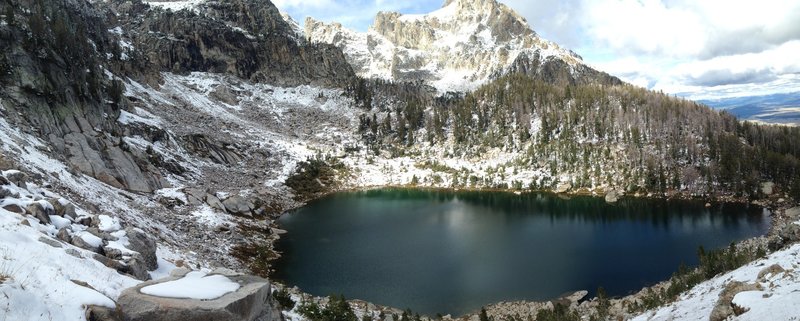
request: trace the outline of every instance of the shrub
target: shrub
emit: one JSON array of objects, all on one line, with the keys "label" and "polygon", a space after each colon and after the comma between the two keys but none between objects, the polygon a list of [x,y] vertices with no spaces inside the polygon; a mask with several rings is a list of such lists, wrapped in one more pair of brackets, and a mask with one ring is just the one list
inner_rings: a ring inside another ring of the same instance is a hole
[{"label": "shrub", "polygon": [[15,21],[16,19],[14,9],[12,6],[7,6],[6,8],[5,15],[5,19],[8,25],[13,26],[15,25]]},{"label": "shrub", "polygon": [[125,87],[122,81],[118,79],[114,79],[111,85],[107,89],[108,94],[113,102],[117,104],[122,101],[123,95],[124,95]]},{"label": "shrub", "polygon": [[286,185],[294,190],[298,198],[307,198],[326,191],[330,189],[336,185],[336,169],[344,169],[344,165],[335,161],[327,162],[320,157],[316,157],[297,164],[297,171],[286,180]]},{"label": "shrub", "polygon": [[598,320],[605,320],[608,316],[610,305],[607,294],[603,287],[599,287],[597,290],[597,299],[598,303],[596,316],[591,319]]},{"label": "shrub", "polygon": [[490,320],[486,311],[485,308],[481,308],[479,315],[479,321],[490,321]]},{"label": "shrub", "polygon": [[328,304],[323,308],[313,302],[305,303],[298,308],[298,312],[307,318],[311,321],[357,321],[357,318],[352,309],[343,296],[330,295]]},{"label": "shrub", "polygon": [[743,249],[737,250],[733,242],[728,248],[706,252],[702,245],[698,250],[698,254],[700,262],[700,268],[703,272],[706,278],[711,278],[718,274],[733,270],[759,257],[760,253],[764,253],[763,249],[758,248],[754,250],[750,249]]},{"label": "shrub", "polygon": [[273,293],[273,297],[277,302],[280,306],[282,310],[287,310],[285,311],[291,310],[295,307],[296,303],[291,297],[288,291],[284,288],[280,290]]},{"label": "shrub", "polygon": [[580,315],[576,311],[572,310],[568,307],[561,304],[556,304],[553,310],[548,309],[540,310],[537,314],[535,320],[538,321],[581,321]]}]

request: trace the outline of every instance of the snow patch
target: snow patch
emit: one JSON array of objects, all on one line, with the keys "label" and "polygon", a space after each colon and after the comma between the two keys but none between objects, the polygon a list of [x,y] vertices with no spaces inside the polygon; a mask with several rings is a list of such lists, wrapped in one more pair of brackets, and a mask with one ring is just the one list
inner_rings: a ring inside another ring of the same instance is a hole
[{"label": "snow patch", "polygon": [[193,9],[207,0],[185,0],[183,1],[150,1],[145,3],[151,6],[161,8],[165,10],[179,11],[186,9]]},{"label": "snow patch", "polygon": [[155,280],[167,277],[169,276],[171,272],[177,268],[176,265],[162,258],[160,254],[157,259],[158,265],[157,269],[149,272],[151,279]]},{"label": "snow patch", "polygon": [[124,110],[120,110],[120,115],[118,119],[118,123],[129,125],[129,124],[140,123],[154,127],[161,127],[161,120],[155,116],[144,110],[140,108],[136,107],[134,110],[135,114],[134,113],[130,113]]},{"label": "snow patch", "polygon": [[171,199],[175,199],[181,201],[185,204],[188,204],[188,200],[186,194],[181,191],[184,187],[178,187],[174,188],[166,188],[155,191],[155,194],[163,197]]},{"label": "snow patch", "polygon": [[188,299],[207,300],[211,300],[219,298],[228,293],[238,290],[240,286],[239,284],[222,275],[215,275],[207,276],[205,272],[194,271],[189,273],[184,277],[177,280],[161,283],[144,287],[140,290],[142,293],[158,297]]},{"label": "snow patch", "polygon": [[218,212],[206,204],[203,204],[190,214],[195,217],[197,221],[203,224],[210,226],[218,226],[230,223],[225,214]]},{"label": "snow patch", "polygon": [[106,232],[117,231],[122,229],[121,225],[118,218],[114,217],[113,218],[107,215],[99,215],[98,218],[100,221],[98,225],[99,230]]}]

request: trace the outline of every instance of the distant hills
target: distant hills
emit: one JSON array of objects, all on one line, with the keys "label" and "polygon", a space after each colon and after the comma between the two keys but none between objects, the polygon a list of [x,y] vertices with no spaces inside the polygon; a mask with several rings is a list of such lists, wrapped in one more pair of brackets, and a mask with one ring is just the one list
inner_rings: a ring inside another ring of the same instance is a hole
[{"label": "distant hills", "polygon": [[739,118],[745,120],[767,123],[783,124],[796,126],[800,126],[800,91],[792,93],[783,93],[759,96],[742,97],[738,97],[704,100],[698,101],[719,110],[725,110]]}]

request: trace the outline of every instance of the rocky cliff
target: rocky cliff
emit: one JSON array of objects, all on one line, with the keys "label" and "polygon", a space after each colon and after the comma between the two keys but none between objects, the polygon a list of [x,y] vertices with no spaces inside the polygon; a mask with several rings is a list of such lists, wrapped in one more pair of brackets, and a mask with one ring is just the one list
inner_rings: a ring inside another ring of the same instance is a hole
[{"label": "rocky cliff", "polygon": [[0,25],[0,83],[4,88],[0,94],[9,120],[28,131],[48,140],[51,148],[78,172],[87,174],[115,187],[146,193],[171,185],[163,178],[166,173],[180,171],[176,167],[153,160],[153,155],[131,151],[121,139],[124,130],[118,120],[122,111],[133,108],[125,94],[125,78],[131,78],[156,87],[163,82],[161,72],[184,74],[195,72],[222,73],[253,81],[292,86],[310,84],[326,87],[344,86],[352,81],[354,73],[339,49],[330,45],[305,43],[285,21],[272,3],[264,0],[206,1],[191,10],[172,11],[138,1],[89,2],[78,0],[8,0],[0,3],[3,21]]},{"label": "rocky cliff", "polygon": [[266,0],[237,0],[233,1],[211,1],[201,2],[191,10],[172,11],[146,5],[139,2],[120,1],[112,5],[114,14],[123,18],[119,22],[132,44],[150,64],[164,71],[184,74],[198,71],[228,74],[253,81],[292,86],[311,83],[326,86],[348,83],[354,76],[341,51],[332,46],[324,44],[307,44],[297,37],[295,30],[284,20],[276,7]]},{"label": "rocky cliff", "polygon": [[305,34],[312,43],[330,43],[342,48],[357,74],[363,77],[399,81],[425,80],[443,92],[471,90],[491,79],[513,72],[521,72],[542,80],[569,84],[594,83],[619,84],[620,80],[586,66],[580,56],[538,36],[529,26],[526,20],[510,8],[493,0],[450,0],[440,9],[425,15],[404,15],[393,12],[381,12],[376,17],[373,25],[365,34],[349,30],[336,23],[326,24],[308,17],[305,27]]},{"label": "rocky cliff", "polygon": [[124,85],[120,79],[112,76],[112,71],[120,71],[125,68],[135,69],[139,61],[124,59],[116,34],[108,32],[107,13],[85,1],[69,0],[44,1],[21,0],[4,2],[0,5],[6,21],[0,26],[0,58],[4,71],[0,75],[1,93],[6,118],[25,131],[47,139],[52,150],[63,157],[75,171],[90,175],[110,185],[138,192],[150,192],[164,185],[160,171],[126,150],[119,138],[120,127],[116,120],[125,104]]}]

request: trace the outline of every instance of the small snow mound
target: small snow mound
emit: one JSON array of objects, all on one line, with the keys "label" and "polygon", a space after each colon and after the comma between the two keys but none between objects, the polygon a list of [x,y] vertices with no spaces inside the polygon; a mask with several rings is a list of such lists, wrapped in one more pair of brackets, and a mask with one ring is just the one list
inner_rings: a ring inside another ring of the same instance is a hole
[{"label": "small snow mound", "polygon": [[107,215],[99,215],[98,217],[100,221],[98,227],[101,231],[108,232],[117,231],[122,229],[121,225],[117,217],[113,217],[113,218]]},{"label": "small snow mound", "polygon": [[197,219],[198,223],[199,222],[206,225],[215,227],[218,226],[228,224],[229,222],[226,217],[223,213],[219,213],[209,206],[204,204],[190,214]]},{"label": "small snow mound", "polygon": [[167,298],[210,300],[219,298],[228,293],[233,292],[239,289],[240,285],[232,281],[228,278],[222,275],[215,275],[207,276],[206,273],[197,271],[188,273],[184,278],[148,286],[141,289],[141,292],[148,295]]},{"label": "small snow mound", "polygon": [[60,229],[64,228],[69,227],[72,223],[69,219],[54,215],[50,215],[49,217],[51,221],[55,228],[60,230]]},{"label": "small snow mound", "polygon": [[148,272],[152,279],[159,279],[164,278],[169,276],[171,272],[177,268],[176,265],[166,260],[160,256],[160,253],[157,259],[158,264],[158,268],[154,271]]},{"label": "small snow mound", "polygon": [[185,204],[188,203],[188,200],[185,193],[182,192],[183,187],[179,187],[175,188],[166,188],[155,191],[155,194],[166,198],[179,200]]}]

